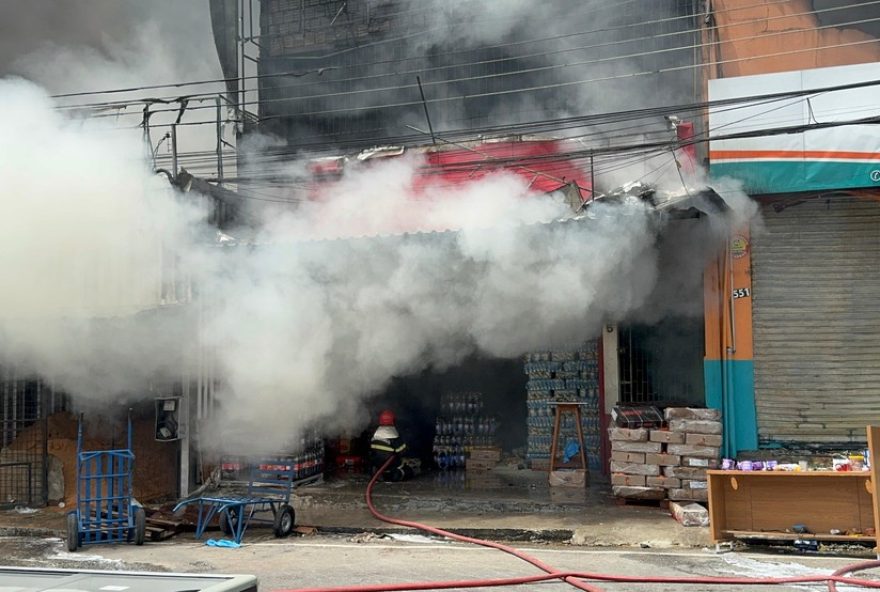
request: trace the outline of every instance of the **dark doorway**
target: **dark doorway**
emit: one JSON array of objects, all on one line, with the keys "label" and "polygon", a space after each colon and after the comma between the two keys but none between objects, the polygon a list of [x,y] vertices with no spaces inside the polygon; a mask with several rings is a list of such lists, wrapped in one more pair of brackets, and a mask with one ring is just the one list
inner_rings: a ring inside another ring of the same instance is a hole
[{"label": "dark doorway", "polygon": [[705,396],[703,370],[704,331],[702,318],[669,317],[653,325],[629,325],[621,328],[619,342],[620,386],[621,401],[625,403],[659,403],[665,405],[705,406]]},{"label": "dark doorway", "polygon": [[441,397],[444,393],[465,392],[478,392],[482,394],[487,414],[498,416],[499,426],[497,435],[499,446],[508,451],[525,446],[527,409],[525,404],[526,380],[521,359],[492,359],[474,356],[458,365],[442,371],[429,370],[416,375],[396,379],[383,396],[374,401],[375,416],[378,410],[386,406],[394,410],[398,420],[398,427],[409,444],[411,451],[430,463],[436,416],[441,415],[440,404]]}]

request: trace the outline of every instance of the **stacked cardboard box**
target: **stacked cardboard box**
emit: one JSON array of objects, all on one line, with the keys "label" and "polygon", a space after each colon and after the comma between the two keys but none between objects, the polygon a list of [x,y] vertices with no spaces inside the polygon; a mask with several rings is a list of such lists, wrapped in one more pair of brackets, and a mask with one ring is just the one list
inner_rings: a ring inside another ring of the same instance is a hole
[{"label": "stacked cardboard box", "polygon": [[502,455],[501,448],[496,446],[472,447],[469,456],[466,462],[466,475],[465,486],[470,489],[488,489],[502,487],[501,482],[497,475],[495,469],[501,461]]},{"label": "stacked cardboard box", "polygon": [[669,499],[679,501],[708,501],[708,492],[706,471],[719,467],[722,442],[723,425],[720,420],[720,411],[713,409],[685,408],[666,408],[665,417],[669,429],[665,436],[670,440],[666,445],[669,454],[680,456],[681,462],[676,466],[666,467],[663,475],[669,479],[667,486]]},{"label": "stacked cardboard box", "polygon": [[613,495],[620,498],[658,500],[665,499],[689,501],[706,501],[708,497],[706,470],[718,467],[722,437],[722,428],[719,411],[710,409],[667,408],[664,415],[669,429],[644,429],[611,428],[609,432],[611,443],[611,479]]},{"label": "stacked cardboard box", "polygon": [[[609,430],[611,442],[611,476],[612,492],[614,496],[623,498],[660,500],[666,498],[666,489],[652,482],[661,475],[662,445],[658,442],[650,441],[650,430],[643,428],[632,429],[614,427]],[[653,480],[649,486],[648,478]]]},{"label": "stacked cardboard box", "polygon": [[470,454],[466,462],[466,470],[469,472],[476,472],[489,471],[495,468],[501,460],[501,449],[498,447],[475,447],[470,450]]}]

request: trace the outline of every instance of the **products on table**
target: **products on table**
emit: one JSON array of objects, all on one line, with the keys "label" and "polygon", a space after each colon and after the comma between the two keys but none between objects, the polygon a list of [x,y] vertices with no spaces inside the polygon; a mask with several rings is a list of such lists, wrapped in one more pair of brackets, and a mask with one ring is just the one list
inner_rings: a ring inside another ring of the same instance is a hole
[{"label": "products on table", "polygon": [[869,470],[869,464],[867,455],[861,454],[837,455],[832,458],[832,466],[822,466],[811,469],[807,461],[800,461],[796,463],[781,463],[775,460],[744,460],[738,461],[728,458],[722,459],[721,470],[758,471],[780,471],[797,472],[813,470],[820,471],[826,471],[830,470],[842,472]]}]

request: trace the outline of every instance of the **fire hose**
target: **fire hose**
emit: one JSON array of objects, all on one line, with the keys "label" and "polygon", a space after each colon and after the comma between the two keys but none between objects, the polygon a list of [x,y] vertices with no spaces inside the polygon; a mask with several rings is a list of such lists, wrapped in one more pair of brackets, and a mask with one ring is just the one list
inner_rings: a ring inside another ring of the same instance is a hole
[{"label": "fire hose", "polygon": [[376,509],[372,497],[373,488],[380,477],[398,457],[392,456],[373,476],[366,489],[365,498],[368,509],[375,518],[386,523],[418,530],[451,540],[500,550],[534,566],[545,573],[537,575],[508,578],[421,582],[389,584],[375,584],[289,589],[275,592],[396,592],[466,588],[503,587],[558,580],[585,592],[604,592],[594,582],[644,584],[721,585],[739,586],[826,583],[830,592],[838,592],[837,584],[880,590],[880,580],[869,580],[851,576],[855,573],[880,567],[880,560],[867,561],[846,566],[828,575],[753,578],[745,577],[643,576],[627,576],[589,572],[561,571],[522,551],[501,543],[470,537],[416,522],[398,519],[383,514]]}]

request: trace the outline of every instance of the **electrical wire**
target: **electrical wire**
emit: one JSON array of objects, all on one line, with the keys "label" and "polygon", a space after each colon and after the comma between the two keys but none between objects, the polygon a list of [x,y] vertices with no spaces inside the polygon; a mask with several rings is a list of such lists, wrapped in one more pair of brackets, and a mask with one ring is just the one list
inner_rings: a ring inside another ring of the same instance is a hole
[{"label": "electrical wire", "polygon": [[[401,72],[389,72],[371,75],[321,81],[309,81],[295,85],[271,87],[272,92],[294,88],[301,88],[321,84],[336,84],[356,82],[378,78],[412,75],[447,69],[456,69],[543,57],[564,53],[657,39],[669,36],[694,33],[702,30],[698,28],[686,30],[611,41],[604,43],[522,55],[517,55],[494,59],[434,66]],[[329,71],[353,69],[360,70],[370,66],[398,63],[414,60],[424,60],[428,57],[411,57],[335,66],[323,69]],[[139,100],[64,105],[59,108],[70,108],[126,106],[132,106],[141,104]],[[496,46],[481,46],[470,49],[451,52],[452,54],[466,52],[483,52]],[[540,41],[560,40],[568,35],[541,38]],[[594,32],[604,32],[604,29],[577,33],[578,36]],[[199,96],[214,96],[215,92],[198,95],[188,95],[188,97]],[[740,25],[751,24],[757,20],[739,23]],[[276,76],[273,74],[262,75],[267,78]],[[169,96],[164,99],[173,100],[175,96]],[[255,77],[243,77],[246,81]],[[448,58],[450,52],[442,54]],[[696,18],[695,14],[688,18]],[[528,43],[538,42],[533,40]]]},{"label": "electrical wire", "polygon": [[[677,113],[740,103],[752,103],[762,100],[772,100],[860,88],[880,84],[880,81],[866,81],[864,82],[837,86],[752,96],[718,101],[706,101],[697,103],[641,109],[542,121],[537,123],[543,125],[542,131],[547,132],[577,125],[598,125],[604,122],[625,118],[646,117]],[[481,128],[482,133],[495,133],[519,131],[521,133],[527,131],[536,132],[536,122]],[[472,127],[442,133],[449,136],[463,134],[472,136],[475,132]],[[193,125],[216,124],[216,119],[196,122],[182,122],[176,125]],[[155,128],[169,127],[174,124],[153,123],[150,127]],[[418,136],[406,136],[400,139],[409,140],[418,138]],[[561,122],[561,126],[551,126],[551,122]],[[324,146],[327,142],[319,142],[313,146]],[[378,138],[372,138],[368,143],[375,144]],[[310,146],[301,144],[302,149]],[[753,106],[746,104],[742,108]],[[386,140],[393,140],[396,138],[386,138]]]},{"label": "electrical wire", "polygon": [[[423,103],[438,104],[456,101],[471,101],[475,99],[551,90],[602,82],[607,82],[691,70],[704,67],[743,62],[795,54],[847,47],[852,47],[879,43],[880,38],[874,38],[859,41],[814,47],[804,48],[753,56],[663,68],[602,77],[537,85],[513,89],[472,93],[447,97],[439,97],[428,99]],[[301,118],[343,113],[351,113],[417,106],[421,106],[423,101],[410,101],[398,103],[318,110],[296,113],[296,117]],[[260,118],[261,123],[269,120],[290,118],[292,114],[279,114]]]},{"label": "electrical wire", "polygon": [[[311,73],[319,73],[320,67],[306,72],[295,71],[228,78],[220,78],[195,81],[178,82],[109,89],[104,89],[55,94],[52,98],[66,98],[82,96],[117,94],[147,90],[154,90],[166,88],[180,88],[210,84],[221,84],[249,80],[257,80],[287,76],[296,77]],[[693,18],[699,15],[695,13],[682,16],[672,17],[624,25],[619,27],[612,27],[579,32],[566,35],[571,36],[616,31],[637,26],[655,25],[670,21]],[[561,36],[551,36],[533,40],[521,41],[485,46],[485,49],[494,49],[543,41]],[[320,56],[312,56],[312,59],[325,59],[336,56],[337,52]],[[423,55],[418,57],[402,58],[391,60],[395,62],[414,59],[425,59]],[[342,52],[347,52],[364,49],[365,45],[361,45],[353,48],[347,48]],[[387,63],[389,61],[379,61],[372,64],[356,64],[352,66],[358,68],[368,65]],[[451,55],[472,50],[455,50],[446,54]],[[402,37],[385,40],[386,41],[400,41]],[[425,30],[412,35],[424,36]],[[789,0],[775,0],[775,3],[786,2]],[[759,6],[764,3],[759,3],[751,7]]]},{"label": "electrical wire", "polygon": [[[207,121],[189,122],[182,122],[178,125],[195,125],[216,124],[216,121],[208,120]],[[571,127],[572,123],[570,122],[561,126],[557,125],[555,129],[562,129],[565,127]],[[475,132],[472,127],[460,131],[465,132],[471,135]],[[822,92],[828,92],[835,89],[831,88],[829,89],[814,89],[813,93],[817,91]],[[150,127],[166,127],[172,124],[155,124]],[[509,125],[499,129],[495,131],[505,128],[509,130],[514,129]],[[534,129],[535,122],[531,122],[530,124],[526,124]],[[550,127],[545,124],[545,130],[549,131]],[[597,135],[602,135],[602,132],[597,132],[596,136]],[[414,139],[411,135],[408,139]],[[594,125],[598,123],[599,122],[595,122]],[[791,96],[790,94],[787,96]]]},{"label": "electrical wire", "polygon": [[[282,77],[301,77],[308,74],[321,74],[328,68],[318,68],[302,72],[294,71],[227,78],[223,78],[139,86],[57,94],[51,96],[56,99],[82,96],[116,94],[167,88],[180,88],[211,84],[225,84],[233,82],[268,79]],[[625,24],[615,27],[607,27],[565,34],[493,45],[488,45],[470,49],[445,52],[444,57],[463,53],[516,46],[533,43],[564,39],[570,37],[618,31],[637,27],[657,25],[702,16],[703,12]],[[333,69],[361,69],[368,66],[428,59],[429,56],[414,56],[410,57],[338,66]],[[716,9],[715,13],[726,12],[734,12],[774,4],[786,3],[790,0],[773,0],[772,2],[766,1],[747,6],[732,7],[728,9]],[[824,12],[862,6],[864,2],[840,7],[833,7],[814,12]],[[333,53],[322,56],[303,56],[303,59],[325,59],[337,54]],[[736,24],[752,24],[765,18],[756,18]],[[362,45],[344,51],[361,50],[366,46]],[[648,39],[655,36],[629,40]],[[785,15],[786,19],[797,15]],[[414,35],[423,35],[424,31]],[[781,18],[777,16],[768,19]],[[696,29],[690,32],[700,31]],[[176,97],[166,97],[172,99]]]},{"label": "electrical wire", "polygon": [[[633,151],[628,158],[620,158],[619,154],[607,156],[603,155],[595,155],[600,162],[590,164],[594,175],[603,175],[647,163],[665,155],[669,156],[673,148],[663,148],[652,150]],[[241,194],[241,198],[274,203],[296,204],[301,203],[304,199],[272,196],[255,191],[249,186],[248,192],[252,195]],[[701,138],[719,130],[792,105],[796,101],[772,107],[759,113],[720,125],[695,135],[694,138]],[[633,181],[640,181],[661,172],[676,162],[673,157]],[[288,181],[272,182],[271,185],[288,189],[293,188],[307,189],[308,185],[297,185]],[[583,157],[577,158],[564,153],[558,153],[558,157],[573,165],[586,159]],[[481,156],[480,165],[488,163],[495,165],[498,160],[475,149],[475,153]],[[203,155],[204,161],[213,165],[214,153],[209,151],[191,153],[195,156]],[[539,171],[537,174],[557,179],[561,184],[565,181],[547,172]],[[509,163],[513,168],[521,168],[522,160]],[[427,171],[442,174],[448,171],[444,169]],[[607,164],[602,164],[601,158],[611,159]],[[251,177],[243,180],[253,183],[256,179]],[[179,155],[179,160],[183,161],[186,155]],[[192,164],[187,161],[187,166],[192,170]],[[263,161],[257,164],[264,165],[268,163]],[[171,157],[164,156],[166,161]],[[265,175],[272,175],[269,171]],[[522,167],[528,171],[528,167]]]},{"label": "electrical wire", "polygon": [[[457,68],[465,68],[549,56],[558,54],[659,39],[674,36],[699,33],[703,28],[694,28],[664,33],[655,33],[645,36],[624,38],[597,44],[571,47],[549,51],[520,55],[514,55],[493,59],[434,66],[401,72],[392,72],[324,81],[307,81],[295,86],[299,88],[322,84],[333,84],[345,82],[355,82],[383,77],[422,74],[439,70]],[[573,36],[580,36],[595,33],[609,32],[609,29],[596,29],[591,31],[584,31],[568,34],[559,34],[554,36],[495,46],[491,45],[462,50],[444,52],[443,57],[463,53],[483,52],[500,47],[560,40]],[[352,69],[361,70],[369,66],[398,63],[416,60],[425,60],[430,58],[421,56],[342,65],[334,68],[334,70]],[[777,16],[740,21],[731,25],[732,27],[750,25],[759,21],[781,18]],[[626,28],[650,25],[653,21],[646,21],[639,23],[634,23],[623,26]],[[674,19],[693,19],[703,16],[700,14],[688,14]],[[753,8],[758,5],[747,7],[738,7],[716,11],[721,12],[749,8]],[[841,10],[850,8],[850,6],[845,6],[822,10]],[[272,87],[276,90],[294,88],[293,86]],[[777,0],[772,3],[785,2],[790,0]],[[796,15],[786,15],[782,18],[789,18]]]},{"label": "electrical wire", "polygon": [[[853,120],[837,121],[803,124],[791,126],[759,129],[712,136],[696,137],[687,139],[665,140],[624,145],[593,148],[505,158],[497,158],[492,162],[493,166],[509,164],[521,166],[527,166],[541,162],[594,157],[598,155],[617,155],[624,154],[637,150],[648,150],[667,151],[714,141],[763,137],[801,133],[814,130],[835,128],[856,125],[871,125],[880,123],[880,115]],[[486,164],[483,159],[458,161],[452,165],[443,166],[443,173],[472,171],[473,167]],[[431,166],[423,165],[422,169],[431,170]]]},{"label": "electrical wire", "polygon": [[[864,88],[880,85],[880,80],[876,80],[831,87],[759,95],[737,98],[622,111],[567,118],[557,118],[521,124],[476,128],[472,126],[441,133],[444,139],[472,138],[476,135],[489,136],[516,133],[547,133],[576,128],[594,127],[627,121],[630,129],[642,127],[637,123],[640,119],[675,114],[680,115],[710,109],[720,113],[796,99],[858,88]],[[301,151],[327,149],[327,141],[312,144],[300,143],[296,150],[285,148],[266,152],[261,158],[265,161],[298,155]],[[376,145],[384,142],[413,141],[424,139],[424,134],[392,137],[371,137],[363,141],[363,145]],[[620,137],[620,133],[625,127],[608,130],[601,130],[561,139],[572,139],[607,136]]]},{"label": "electrical wire", "polygon": [[[510,77],[530,75],[551,71],[601,64],[608,64],[622,60],[629,60],[698,49],[732,43],[731,41],[717,40],[673,47],[643,51],[594,59],[576,61],[559,64],[551,64],[495,73],[437,80],[424,80],[422,84],[426,87],[439,87],[483,80],[498,80]],[[274,98],[242,102],[243,106],[263,105],[282,102],[286,104],[298,102],[368,94],[408,91],[413,91],[418,88],[418,84],[403,84],[393,86],[375,87],[318,94],[303,94],[290,97]],[[792,30],[780,31],[735,38],[736,42],[753,41],[793,34],[801,34],[802,30]],[[818,31],[872,23],[880,21],[880,17],[876,17],[816,27],[812,30]],[[659,34],[637,39],[629,39],[583,47],[578,49],[592,49],[609,45],[661,38],[665,34]],[[824,10],[835,10],[868,4],[880,4],[880,0],[871,0],[870,2]],[[554,51],[546,53],[510,59],[517,60],[553,55]],[[797,14],[771,17],[761,20],[769,20],[801,16]],[[298,86],[270,88],[273,93],[283,89],[302,88]],[[358,79],[331,80],[332,84],[353,81]],[[419,69],[399,75],[411,74],[414,76],[421,73]],[[202,106],[197,109],[214,108],[211,106]],[[685,32],[692,33],[701,29],[693,29]],[[397,76],[396,73],[381,76]],[[454,65],[447,68],[459,68]]]},{"label": "electrical wire", "polygon": [[[621,60],[628,60],[683,51],[688,51],[731,43],[731,40],[719,40],[572,62],[529,67],[511,71],[422,82],[424,87],[445,86],[484,80],[499,80],[505,78],[600,64],[608,64]],[[304,94],[288,97],[264,98],[241,102],[240,107],[259,106],[277,103],[291,104],[296,102],[393,92],[412,91],[419,87],[415,83],[389,86],[366,88],[318,94]],[[780,55],[825,49],[851,45],[846,44],[838,46],[826,46],[818,48],[806,48],[795,51],[731,60],[686,65],[647,71],[641,75],[651,75],[715,65],[748,59],[753,60]],[[306,112],[300,116],[329,113],[420,105],[421,100],[394,105],[371,105],[340,110]],[[781,35],[799,34],[801,29],[767,33],[735,38],[737,42],[775,38]],[[842,27],[879,22],[880,17],[875,17],[816,27],[812,30],[838,29]],[[381,74],[370,77],[353,78],[327,81],[334,84],[383,77],[421,74],[425,70],[414,70],[410,72]],[[445,97],[426,100],[426,103],[440,102],[524,91],[529,89],[512,89],[499,93],[489,93],[470,95],[463,97]],[[561,86],[632,77],[631,73],[590,80],[560,83],[556,85],[537,87],[536,90]],[[658,34],[642,38],[621,40],[563,51],[598,48],[607,45],[654,39],[671,34]],[[880,0],[870,0],[869,2],[813,11],[818,12],[880,4]],[[755,20],[753,22],[808,15],[812,12],[775,16]],[[542,54],[513,57],[509,60],[520,60],[549,55],[556,52],[546,52]],[[272,93],[286,89],[303,88],[298,85],[269,88]],[[191,106],[188,110],[216,109],[214,105]],[[179,112],[176,108],[155,109],[150,113]],[[69,105],[60,108],[84,108],[84,105]],[[441,67],[444,68],[461,68],[460,64]],[[856,44],[879,40],[868,40],[861,42],[850,42]],[[684,32],[693,33],[702,29],[694,29]],[[736,24],[753,24],[749,22]]]},{"label": "electrical wire", "polygon": [[[617,30],[651,24],[656,24],[669,20],[677,20],[697,16],[688,14],[675,17],[619,26],[606,29],[600,29],[574,32],[561,35],[520,40],[484,46],[488,49],[498,49],[541,42],[549,40]],[[360,49],[365,46],[360,46],[356,48],[348,48],[317,56],[280,56],[284,60],[322,60],[335,57]],[[622,7],[643,1],[644,0],[619,0],[615,2],[606,4],[604,8],[619,13]],[[504,20],[517,20],[522,18],[513,12],[508,17],[485,18],[474,21],[466,21],[471,25],[479,25],[489,21]],[[390,39],[392,42],[404,40],[413,37],[422,37],[427,34],[441,29],[441,26]],[[420,55],[372,62],[368,64],[382,64],[426,59]],[[454,50],[444,55],[453,55],[467,52],[470,50]],[[411,11],[402,11],[389,16],[410,15]],[[456,21],[443,28],[454,27],[460,25],[462,21]],[[603,7],[593,9],[594,13],[604,12]],[[329,30],[329,26],[322,29],[310,29],[310,31],[322,31]],[[359,64],[341,66],[347,68],[359,66]],[[421,12],[430,13],[435,17],[433,9]],[[775,3],[788,0],[771,0]],[[282,34],[268,36],[271,38]],[[393,20],[392,17],[385,20]]]},{"label": "electrical wire", "polygon": [[[658,55],[665,53],[694,50],[713,44],[730,43],[727,41],[712,42],[626,54],[604,58],[600,58],[526,68],[504,72],[423,82],[423,87],[442,86],[485,80],[497,80],[509,77],[529,75],[545,72],[599,64],[605,64],[618,61]],[[291,104],[300,101],[310,101],[366,94],[373,95],[377,93],[396,92],[418,89],[418,85],[413,84],[360,89],[320,94],[308,94],[282,98],[266,99],[244,102],[245,106],[279,103]],[[799,29],[737,38],[736,42],[763,39],[782,35],[800,33]],[[863,24],[880,21],[880,17],[841,24],[842,27],[851,24]],[[838,27],[829,25],[815,30]],[[207,105],[199,108],[213,108]],[[280,89],[271,89],[273,92]]]},{"label": "electrical wire", "polygon": [[[182,122],[178,125],[193,125],[216,124],[216,120],[207,120],[209,121],[186,122]],[[155,127],[162,127],[166,125],[172,125],[170,124],[156,124]],[[201,162],[207,162],[208,157],[206,156]],[[473,128],[469,128],[468,132],[473,134]],[[177,112],[177,109],[171,109],[167,111]],[[603,132],[596,132],[595,135],[602,135]],[[113,117],[119,117],[118,114],[114,114]],[[534,126],[534,121],[529,124]],[[652,158],[652,156],[646,156],[646,158]],[[877,19],[866,19],[869,20],[879,20]],[[584,137],[583,135],[581,136],[573,136],[576,137]],[[761,59],[760,58],[752,58],[754,59]],[[279,155],[274,157],[279,158]],[[211,158],[212,162],[215,159]],[[213,106],[209,108],[214,108]]]},{"label": "electrical wire", "polygon": [[[659,149],[637,152],[634,148],[633,155],[628,159],[620,159],[619,155],[612,156],[615,160],[606,167],[599,162],[593,165],[593,171],[600,174],[611,172],[650,161],[666,152],[668,148],[664,147]],[[729,122],[723,125],[712,127],[694,136],[698,138],[705,137],[710,133],[790,106],[802,100],[798,99],[793,101],[774,106],[752,115]],[[555,138],[561,141],[580,139],[594,135],[601,135],[614,134],[615,139],[635,136],[644,137],[644,134],[621,134],[622,129],[631,129],[642,126],[629,126],[612,130],[604,130],[590,134],[582,134],[578,136]],[[262,157],[258,159],[252,159],[250,164],[265,168],[275,163],[281,163],[289,160],[286,154],[275,154],[268,157]],[[215,160],[213,152],[203,152],[202,162],[213,164]],[[191,166],[183,154],[179,159]],[[732,111],[735,107],[719,110],[720,112]],[[769,104],[777,101],[764,101],[758,104]],[[590,155],[602,159],[603,154]],[[845,112],[856,112],[856,110],[849,110]],[[818,96],[824,93],[818,93],[813,96]],[[469,133],[475,133],[472,128]],[[171,156],[165,156],[167,160]],[[574,162],[574,158],[569,157]],[[658,131],[653,133],[662,133]]]}]

